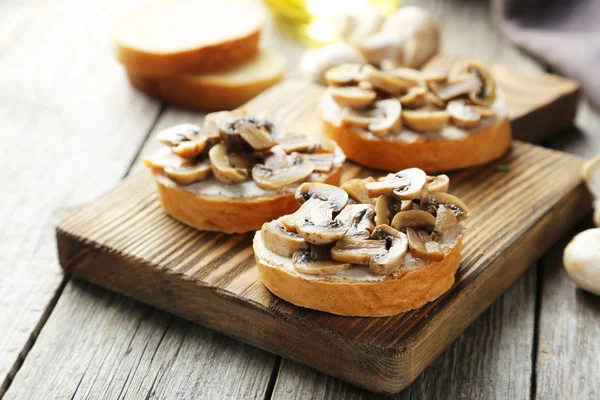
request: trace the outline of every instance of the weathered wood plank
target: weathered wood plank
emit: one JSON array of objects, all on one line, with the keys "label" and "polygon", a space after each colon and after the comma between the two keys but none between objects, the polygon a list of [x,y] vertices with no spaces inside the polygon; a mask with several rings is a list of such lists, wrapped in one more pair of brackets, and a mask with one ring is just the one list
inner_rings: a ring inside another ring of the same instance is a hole
[{"label": "weathered wood plank", "polygon": [[263,399],[277,357],[248,346],[163,312],[83,282],[73,281],[68,284],[55,309],[5,396],[5,399],[56,398],[87,399],[91,398],[104,399],[185,399],[198,398],[213,399],[236,398]]},{"label": "weathered wood plank", "polygon": [[[552,398],[591,399],[600,397],[600,340],[600,310],[598,297],[579,289],[569,280],[562,263],[563,248],[576,233],[593,226],[590,218],[565,236],[542,261],[543,268],[541,276],[541,301],[539,313],[538,344],[536,351],[536,380],[535,397],[541,399]],[[576,122],[577,128],[551,142],[551,146],[588,157],[594,156],[600,152],[600,140],[597,133],[600,128],[600,112],[591,108],[588,102],[583,102]]]},{"label": "weathered wood plank", "polygon": [[[483,314],[427,369],[406,389],[399,394],[388,398],[401,400],[406,399],[529,399],[531,380],[531,354],[534,323],[533,319],[536,282],[536,268],[532,268],[504,294],[488,311]],[[283,360],[273,392],[273,400],[305,399],[308,393],[315,399],[377,399],[383,397],[372,394],[305,366],[288,360]]]},{"label": "weathered wood plank", "polygon": [[[108,23],[120,1],[88,3],[65,0],[36,4],[36,9],[18,9],[15,2],[1,3],[0,10],[9,7],[9,12],[0,17],[1,34],[7,33],[5,42],[0,43],[0,129],[3,141],[0,151],[0,183],[4,195],[0,196],[0,357],[0,395],[5,389],[49,311],[47,307],[64,278],[57,264],[53,227],[57,221],[56,210],[71,207],[86,202],[112,186],[123,176],[159,112],[159,104],[138,95],[128,87],[119,69],[110,59],[110,49],[107,45]],[[30,7],[31,2],[24,2],[24,6]]]}]

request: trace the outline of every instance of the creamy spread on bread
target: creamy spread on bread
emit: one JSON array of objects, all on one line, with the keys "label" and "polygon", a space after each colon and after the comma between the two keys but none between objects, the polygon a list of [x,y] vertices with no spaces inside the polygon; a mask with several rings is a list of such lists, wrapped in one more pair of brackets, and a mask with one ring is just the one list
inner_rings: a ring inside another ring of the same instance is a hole
[{"label": "creamy spread on bread", "polygon": [[420,138],[433,138],[460,139],[472,131],[478,131],[506,114],[504,99],[498,95],[495,82],[486,66],[476,60],[469,60],[450,69],[434,69],[423,71],[407,68],[400,68],[381,70],[371,65],[345,64],[328,70],[326,76],[329,86],[321,101],[321,117],[335,126],[341,126],[385,140],[398,140],[412,142]]},{"label": "creamy spread on bread", "polygon": [[265,224],[255,239],[255,248],[275,259],[277,264],[293,268],[298,274],[318,277],[355,278],[362,280],[377,280],[432,262],[442,261],[462,236],[469,209],[459,198],[448,193],[449,179],[446,175],[428,176],[420,169],[412,168],[384,176],[378,180],[372,178],[351,180],[343,184],[340,188],[322,183],[303,183],[297,190],[295,195],[301,206],[296,212]]},{"label": "creamy spread on bread", "polygon": [[281,192],[293,192],[300,183],[320,179],[342,164],[345,158],[340,149],[331,141],[320,141],[310,136],[302,134],[285,134],[277,123],[262,116],[249,116],[242,109],[230,112],[220,112],[207,115],[203,127],[193,124],[182,124],[163,130],[157,134],[157,138],[165,147],[151,156],[141,159],[157,176],[164,184],[181,185],[203,194],[230,197],[250,197]]}]

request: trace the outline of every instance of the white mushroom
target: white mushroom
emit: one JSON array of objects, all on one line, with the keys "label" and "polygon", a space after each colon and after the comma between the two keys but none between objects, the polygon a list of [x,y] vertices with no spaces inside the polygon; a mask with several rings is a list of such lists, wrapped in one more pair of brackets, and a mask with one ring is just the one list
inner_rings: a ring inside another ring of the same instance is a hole
[{"label": "white mushroom", "polygon": [[303,181],[314,171],[314,165],[311,161],[297,153],[293,153],[289,155],[273,155],[266,160],[264,164],[256,164],[252,169],[252,176],[257,185],[264,189],[271,190],[279,189],[286,186]]},{"label": "white mushroom", "polygon": [[210,165],[214,174],[217,179],[224,183],[229,184],[242,181],[247,178],[248,172],[246,169],[236,168],[231,165],[228,159],[227,150],[224,144],[218,144],[213,146],[209,152]]},{"label": "white mushroom", "polygon": [[370,198],[367,190],[365,185],[365,181],[361,179],[353,179],[348,181],[347,181],[341,185],[341,188],[345,190],[351,197],[359,203],[368,204],[373,204],[373,199]]},{"label": "white mushroom", "polygon": [[317,245],[324,245],[332,243],[342,238],[348,230],[350,225],[339,219],[333,219],[333,212],[331,208],[316,207],[311,209],[307,217],[296,220],[296,231],[309,243]]},{"label": "white mushroom", "polygon": [[261,235],[266,248],[267,248],[276,254],[286,257],[291,257],[297,251],[304,249],[309,249],[309,245],[299,234],[287,231],[279,219],[263,224],[261,231]]},{"label": "white mushroom", "polygon": [[408,240],[405,234],[394,229],[388,225],[378,225],[375,229],[372,235],[373,239],[385,240],[387,250],[385,253],[373,256],[369,263],[370,271],[376,275],[388,275],[398,270],[403,265],[408,247]]},{"label": "white mushroom", "polygon": [[342,262],[346,262],[354,264],[364,265],[368,265],[373,257],[383,255],[387,253],[385,240],[362,239],[362,238],[344,237],[337,241],[335,245],[331,250],[330,254],[332,259]]},{"label": "white mushroom", "polygon": [[334,158],[334,153],[317,153],[307,154],[303,153],[302,157],[311,161],[314,167],[313,172],[329,172],[333,168]]},{"label": "white mushroom", "polygon": [[427,184],[428,192],[447,192],[449,188],[449,184],[450,180],[448,176],[443,174],[435,176],[427,176]]},{"label": "white mushroom", "polygon": [[428,233],[420,229],[416,230],[412,228],[408,228],[406,233],[410,250],[413,257],[417,257],[429,261],[440,261],[444,258],[444,254],[439,243],[433,241]]},{"label": "white mushroom", "polygon": [[299,75],[310,82],[326,85],[326,71],[332,68],[340,65],[349,63],[361,65],[367,62],[363,55],[353,47],[344,43],[335,43],[318,48],[309,50],[305,52],[300,62]]},{"label": "white mushroom", "polygon": [[424,171],[417,168],[410,168],[398,172],[388,179],[375,182],[370,182],[365,184],[370,197],[377,197],[383,194],[393,196],[400,200],[411,200],[420,197],[427,181],[427,177]]},{"label": "white mushroom", "polygon": [[468,129],[473,128],[478,126],[481,118],[480,114],[476,112],[473,108],[468,105],[466,105],[464,101],[455,100],[449,102],[446,109],[450,115],[450,119],[453,124],[458,127],[464,129]]},{"label": "white mushroom", "polygon": [[375,108],[381,110],[384,116],[385,117],[377,119],[368,125],[368,128],[370,132],[379,137],[386,136],[392,133],[400,131],[402,126],[402,120],[401,116],[402,108],[400,101],[397,99],[388,99],[375,102]]},{"label": "white mushroom", "polygon": [[325,73],[325,79],[328,84],[334,86],[340,86],[349,84],[357,82],[363,68],[363,64],[345,63],[329,69]]},{"label": "white mushroom", "polygon": [[360,79],[370,83],[375,87],[387,93],[394,94],[398,94],[409,90],[413,85],[406,81],[395,76],[391,72],[382,71],[368,64],[362,67],[360,74]]},{"label": "white mushroom", "polygon": [[296,190],[295,197],[297,201],[301,204],[301,207],[294,213],[281,218],[282,223],[288,231],[296,232],[296,223],[310,217],[311,211],[314,208],[331,209],[335,214],[345,207],[348,201],[348,194],[343,190],[337,187],[323,183],[311,182],[305,182]]},{"label": "white mushroom", "polygon": [[379,32],[385,20],[385,16],[375,9],[369,8],[360,14],[352,15],[344,15],[336,19],[334,26],[337,38],[348,43],[354,43]]},{"label": "white mushroom", "polygon": [[402,211],[396,214],[391,222],[391,226],[398,231],[406,230],[408,228],[434,230],[436,219],[432,214],[423,210],[411,210],[407,211]]},{"label": "white mushroom", "polygon": [[375,101],[376,95],[375,91],[354,86],[347,86],[343,87],[332,87],[327,90],[336,103],[342,107],[363,108],[371,105]]},{"label": "white mushroom", "polygon": [[313,275],[328,275],[337,273],[348,269],[351,267],[350,263],[344,263],[332,260],[329,255],[329,248],[322,246],[310,246],[310,250],[300,250],[294,253],[292,257],[292,265],[297,272]]},{"label": "white mushroom", "polygon": [[576,235],[569,243],[564,250],[563,259],[565,270],[576,285],[585,290],[595,294],[600,295],[600,228],[595,228],[586,230]]},{"label": "white mushroom", "polygon": [[442,130],[448,123],[451,115],[445,110],[436,111],[438,110],[426,110],[420,109],[418,110],[402,110],[402,116],[403,122],[411,129],[418,132],[437,132]]},{"label": "white mushroom", "polygon": [[173,181],[181,185],[186,185],[206,179],[211,172],[211,167],[209,162],[205,161],[197,164],[181,166],[167,166],[164,168],[164,172],[167,177]]}]

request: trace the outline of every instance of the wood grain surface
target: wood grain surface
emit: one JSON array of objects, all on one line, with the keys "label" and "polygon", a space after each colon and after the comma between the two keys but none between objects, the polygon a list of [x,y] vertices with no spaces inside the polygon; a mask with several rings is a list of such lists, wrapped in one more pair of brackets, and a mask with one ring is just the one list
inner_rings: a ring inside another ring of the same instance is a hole
[{"label": "wood grain surface", "polygon": [[[57,233],[61,265],[72,274],[120,292],[256,345],[295,359],[374,391],[392,393],[406,386],[536,259],[585,213],[589,205],[589,198],[574,172],[580,169],[581,159],[516,142],[512,152],[500,162],[509,166],[510,172],[498,172],[495,165],[461,172],[453,176],[453,191],[473,206],[475,215],[471,220],[457,282],[451,291],[437,301],[421,309],[395,317],[378,319],[340,317],[294,307],[271,296],[258,280],[251,247],[251,235],[226,235],[195,231],[176,222],[163,213],[156,199],[149,174],[137,175],[97,201],[73,212],[60,224]],[[318,128],[314,104],[320,89],[289,80],[248,104],[248,110],[269,109],[295,131],[316,132]],[[344,179],[374,173],[349,163],[345,170]],[[555,227],[550,234],[541,234],[550,223]],[[512,203],[520,205],[516,212]]]}]

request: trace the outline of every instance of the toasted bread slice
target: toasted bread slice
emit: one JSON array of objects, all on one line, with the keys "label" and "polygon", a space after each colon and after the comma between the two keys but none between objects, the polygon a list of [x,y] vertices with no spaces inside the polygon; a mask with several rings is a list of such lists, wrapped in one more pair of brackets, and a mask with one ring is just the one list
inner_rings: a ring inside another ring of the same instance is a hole
[{"label": "toasted bread slice", "polygon": [[239,66],[221,72],[198,75],[187,75],[167,77],[153,77],[141,75],[128,70],[128,77],[131,84],[138,89],[148,94],[159,97],[169,102],[188,107],[209,110],[229,110],[238,107],[283,79],[285,63],[284,57],[281,53],[270,51],[265,51],[259,53],[247,62]]},{"label": "toasted bread slice", "polygon": [[114,25],[112,35],[117,59],[131,72],[148,76],[157,76],[204,73],[238,65],[248,60],[256,53],[262,25],[262,16],[260,10],[243,0],[224,0],[216,2],[207,0],[162,0],[138,8],[128,16]]},{"label": "toasted bread slice", "polygon": [[406,268],[397,274],[382,277],[371,275],[366,267],[354,267],[349,270],[330,275],[320,276],[301,274],[293,268],[291,259],[280,256],[267,249],[262,239],[261,232],[257,232],[254,241],[254,252],[262,283],[275,295],[295,305],[345,316],[381,317],[394,315],[421,307],[427,303],[436,299],[450,288],[454,282],[454,276],[459,266],[462,241],[462,233],[457,232],[447,244],[444,251],[445,255],[441,261],[430,261],[420,265]]}]

